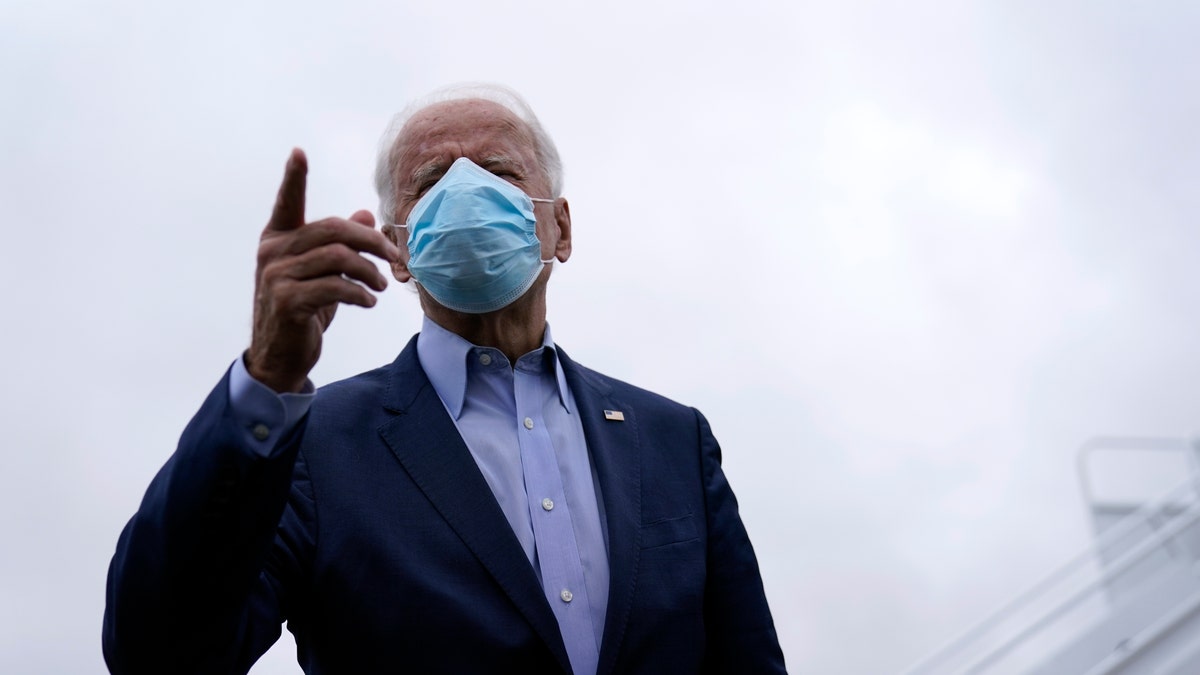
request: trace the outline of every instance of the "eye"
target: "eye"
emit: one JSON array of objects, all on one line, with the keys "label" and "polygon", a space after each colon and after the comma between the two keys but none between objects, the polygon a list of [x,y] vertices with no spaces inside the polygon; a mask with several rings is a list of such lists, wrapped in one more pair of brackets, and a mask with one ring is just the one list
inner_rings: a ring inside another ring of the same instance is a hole
[{"label": "eye", "polygon": [[499,169],[491,171],[492,174],[514,184],[518,184],[522,178],[513,171],[506,169]]}]

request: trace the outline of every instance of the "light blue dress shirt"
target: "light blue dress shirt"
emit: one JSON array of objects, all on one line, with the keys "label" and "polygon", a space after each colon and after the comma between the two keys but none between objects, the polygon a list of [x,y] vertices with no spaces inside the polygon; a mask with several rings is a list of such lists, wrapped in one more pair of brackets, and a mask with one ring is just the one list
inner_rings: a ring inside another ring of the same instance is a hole
[{"label": "light blue dress shirt", "polygon": [[[589,457],[580,419],[547,325],[541,347],[520,357],[514,367],[499,349],[475,346],[426,317],[417,344],[419,362],[456,426],[540,580],[547,599],[557,619],[574,673],[590,675],[596,671],[607,606],[609,583],[608,557],[599,488]],[[316,394],[308,393],[279,395],[249,376],[240,357],[230,371],[230,396],[234,417],[243,429],[249,446],[264,457],[272,454],[278,442],[305,414]]]},{"label": "light blue dress shirt", "polygon": [[229,374],[229,393],[231,412],[243,434],[247,447],[253,448],[256,453],[265,458],[276,453],[279,440],[294,427],[307,412],[316,394],[311,381],[306,380],[303,393],[277,394],[274,390],[253,378],[246,369],[243,357],[238,357],[232,365]]},{"label": "light blue dress shirt", "polygon": [[609,572],[598,486],[595,480],[578,412],[553,344],[548,324],[541,347],[520,357],[514,367],[498,349],[475,346],[426,317],[417,344],[418,359],[458,429],[542,583],[545,595],[556,617],[575,674],[590,675],[596,671],[608,598]]}]

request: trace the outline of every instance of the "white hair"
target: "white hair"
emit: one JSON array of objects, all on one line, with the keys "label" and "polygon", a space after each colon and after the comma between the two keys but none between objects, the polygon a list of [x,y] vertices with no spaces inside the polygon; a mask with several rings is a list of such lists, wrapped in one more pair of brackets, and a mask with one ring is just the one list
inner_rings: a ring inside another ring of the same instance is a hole
[{"label": "white hair", "polygon": [[493,102],[502,106],[527,125],[533,138],[536,157],[549,182],[553,197],[561,196],[563,185],[563,169],[561,160],[553,140],[542,126],[528,103],[515,91],[505,86],[491,83],[461,83],[440,88],[413,102],[392,118],[380,141],[375,173],[375,181],[381,218],[384,223],[392,223],[396,212],[395,173],[400,155],[395,146],[401,132],[408,121],[419,112],[431,106],[449,101],[479,99]]}]

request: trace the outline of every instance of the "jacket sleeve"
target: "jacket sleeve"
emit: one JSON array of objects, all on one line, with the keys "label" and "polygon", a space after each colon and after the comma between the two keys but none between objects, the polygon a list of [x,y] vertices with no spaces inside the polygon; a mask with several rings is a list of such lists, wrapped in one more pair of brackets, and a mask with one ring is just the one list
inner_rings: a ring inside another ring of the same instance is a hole
[{"label": "jacket sleeve", "polygon": [[246,446],[246,434],[236,423],[229,402],[228,373],[213,391],[183,433],[177,449],[151,483],[140,506],[120,536],[109,571],[102,648],[110,671],[115,674],[166,673],[244,673],[279,636],[281,622],[293,608],[286,592],[303,573],[303,562],[314,538],[311,493],[298,453],[306,418],[279,440],[279,450],[266,459]]},{"label": "jacket sleeve", "polygon": [[707,571],[704,606],[706,642],[704,669],[706,673],[735,674],[786,673],[784,660],[766,598],[758,565],[752,546],[739,515],[737,501],[721,468],[721,450],[706,419],[695,410],[700,438],[708,531],[707,550]]}]

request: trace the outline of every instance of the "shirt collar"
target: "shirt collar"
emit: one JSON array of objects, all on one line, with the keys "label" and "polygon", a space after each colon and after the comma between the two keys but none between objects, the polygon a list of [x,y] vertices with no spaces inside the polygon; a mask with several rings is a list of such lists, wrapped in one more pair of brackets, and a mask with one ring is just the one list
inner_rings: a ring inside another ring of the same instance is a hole
[{"label": "shirt collar", "polygon": [[[418,336],[417,349],[420,364],[451,416],[456,420],[460,417],[465,402],[468,372],[467,363],[472,351],[476,346],[458,335],[444,328],[426,316],[423,320],[422,329]],[[551,327],[546,323],[541,347],[546,350],[553,365],[559,400],[564,409],[571,414],[566,377],[552,339]]]}]

